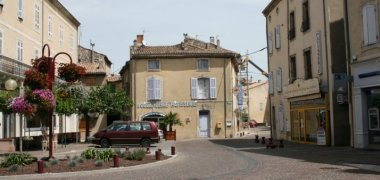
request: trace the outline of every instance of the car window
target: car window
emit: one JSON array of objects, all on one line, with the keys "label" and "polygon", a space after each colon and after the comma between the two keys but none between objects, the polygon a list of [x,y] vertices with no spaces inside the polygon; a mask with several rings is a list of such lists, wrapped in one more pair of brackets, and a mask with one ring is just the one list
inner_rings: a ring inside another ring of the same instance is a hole
[{"label": "car window", "polygon": [[127,124],[114,124],[114,125],[109,127],[108,130],[111,131],[125,131],[127,128]]},{"label": "car window", "polygon": [[132,131],[140,131],[141,129],[141,124],[139,123],[130,123],[130,127],[129,130]]},{"label": "car window", "polygon": [[142,123],[142,126],[143,130],[151,130],[151,127],[149,123]]}]

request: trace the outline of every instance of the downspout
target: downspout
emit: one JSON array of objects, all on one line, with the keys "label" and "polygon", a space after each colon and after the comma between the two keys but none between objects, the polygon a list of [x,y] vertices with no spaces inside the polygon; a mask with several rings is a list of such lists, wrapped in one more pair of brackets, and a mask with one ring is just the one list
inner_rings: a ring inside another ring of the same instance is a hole
[{"label": "downspout", "polygon": [[[329,67],[330,67],[329,63],[328,52],[327,33],[327,29],[326,12],[326,4],[325,0],[323,0],[323,9],[324,27],[324,32],[325,46],[326,64],[326,68],[327,84],[328,94],[329,92],[330,94],[330,75],[329,77],[330,72]],[[334,141],[333,120],[331,113],[333,111],[329,109],[331,109],[331,105],[333,102],[332,97],[333,96],[329,94],[327,95],[329,96],[328,99],[328,109],[326,109],[328,114],[330,125],[330,134],[331,146],[335,145],[334,144]]]},{"label": "downspout", "polygon": [[[274,139],[273,138],[273,124],[274,122],[272,114],[272,110],[271,95],[269,89],[268,90],[268,94],[267,98],[268,96],[269,108],[269,116],[271,124],[269,125],[271,126],[270,131],[270,138]],[[267,70],[268,74],[270,73],[269,68],[270,70],[269,56],[270,52],[269,54],[269,48],[271,48],[272,47],[268,47],[268,27],[268,22],[267,15],[265,16],[266,18],[266,35],[267,45],[268,49],[267,47]],[[268,83],[269,81],[269,75],[268,77]],[[270,86],[270,84],[267,85]],[[270,78],[272,78],[271,76]]]},{"label": "downspout", "polygon": [[354,131],[353,114],[352,95],[352,90],[351,71],[351,53],[349,27],[348,8],[348,4],[347,0],[344,0],[344,5],[345,15],[344,13],[345,19],[345,29],[346,37],[345,35],[346,47],[346,53],[347,77],[349,77],[349,80],[347,81],[348,91],[347,90],[348,96],[349,116],[349,121],[351,128],[351,146],[354,147],[355,140],[354,139]]},{"label": "downspout", "polygon": [[[287,0],[287,19],[288,27],[287,31],[289,32],[290,23],[289,14],[289,0]],[[289,68],[289,64],[290,48],[290,41],[288,37],[287,44],[288,42],[288,48],[287,46],[288,54],[287,52],[288,58],[287,56],[288,62],[288,70],[290,74]],[[291,112],[290,114],[290,104],[288,100],[287,103],[289,106],[289,121],[291,121],[290,116]],[[288,137],[287,138],[287,133],[285,133],[285,138],[282,139],[287,139]],[[295,21],[294,23],[295,19],[293,22],[294,28],[295,26]],[[286,130],[285,128],[285,132],[287,132],[287,128],[285,124]],[[288,83],[289,84],[290,84],[289,80]],[[289,78],[289,73],[288,76]],[[285,118],[287,119],[286,116]],[[286,119],[285,122],[286,124]]]},{"label": "downspout", "polygon": [[224,122],[225,120],[224,124],[225,134],[225,138],[227,138],[227,124],[226,126],[227,120],[226,122],[227,114],[227,106],[226,91],[226,58],[224,58],[223,76],[224,86]]}]

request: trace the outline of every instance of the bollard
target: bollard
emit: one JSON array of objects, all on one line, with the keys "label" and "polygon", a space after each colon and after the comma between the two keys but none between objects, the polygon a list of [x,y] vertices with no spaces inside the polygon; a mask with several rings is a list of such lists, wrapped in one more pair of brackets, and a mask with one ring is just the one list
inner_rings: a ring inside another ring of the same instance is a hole
[{"label": "bollard", "polygon": [[150,148],[148,146],[146,149],[146,154],[150,154],[151,152],[150,153]]},{"label": "bollard", "polygon": [[173,145],[171,148],[171,155],[175,155],[176,154],[175,149],[175,147]]},{"label": "bollard", "polygon": [[262,137],[261,144],[265,144],[266,142],[265,141],[265,137]]},{"label": "bollard", "polygon": [[120,159],[118,155],[113,155],[114,168],[115,167],[119,167],[120,165]]},{"label": "bollard", "polygon": [[158,152],[161,153],[161,149],[159,147]]},{"label": "bollard", "polygon": [[156,160],[160,160],[160,152],[159,151],[155,151],[155,156]]},{"label": "bollard", "polygon": [[259,143],[260,142],[259,137],[258,135],[255,135],[255,143]]},{"label": "bollard", "polygon": [[43,160],[39,160],[38,162],[37,160],[38,172],[39,173],[45,173],[44,166],[44,161]]},{"label": "bollard", "polygon": [[281,139],[279,142],[279,148],[284,148],[283,140]]}]

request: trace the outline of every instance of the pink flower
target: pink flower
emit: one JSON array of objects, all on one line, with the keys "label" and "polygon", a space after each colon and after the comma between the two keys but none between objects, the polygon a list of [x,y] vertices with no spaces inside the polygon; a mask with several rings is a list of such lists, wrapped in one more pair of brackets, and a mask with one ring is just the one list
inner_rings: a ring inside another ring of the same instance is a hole
[{"label": "pink flower", "polygon": [[14,113],[19,113],[27,115],[31,115],[34,111],[35,110],[32,104],[31,104],[24,99],[24,97],[16,97],[18,98],[14,98],[12,102],[10,103],[10,107]]}]

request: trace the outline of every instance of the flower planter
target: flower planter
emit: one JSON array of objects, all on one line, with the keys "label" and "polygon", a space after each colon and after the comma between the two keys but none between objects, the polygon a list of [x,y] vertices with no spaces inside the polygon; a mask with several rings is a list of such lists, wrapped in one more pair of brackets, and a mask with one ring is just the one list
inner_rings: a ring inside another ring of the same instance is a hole
[{"label": "flower planter", "polygon": [[69,64],[61,63],[59,68],[58,69],[58,74],[60,78],[65,80],[67,82],[74,82],[78,80],[85,75],[85,68],[72,63]]},{"label": "flower planter", "polygon": [[165,139],[168,140],[176,140],[176,131],[167,131],[165,134]]}]

